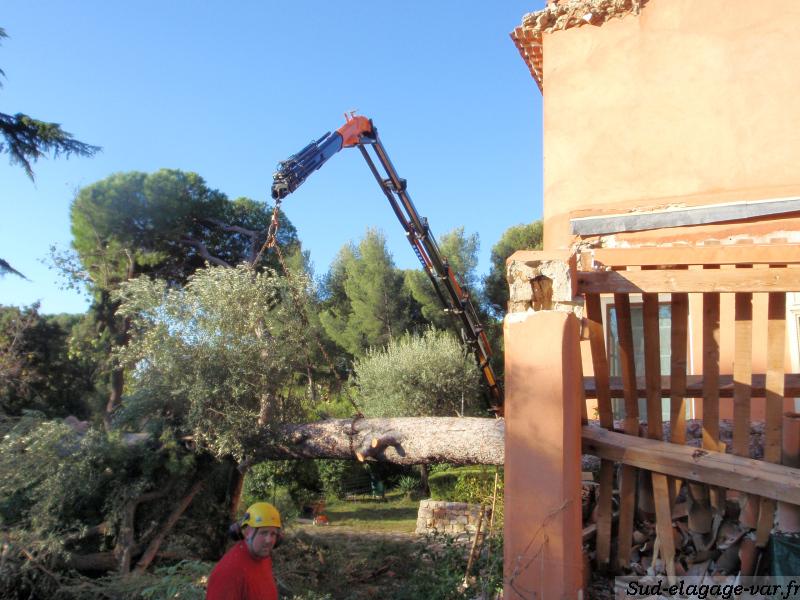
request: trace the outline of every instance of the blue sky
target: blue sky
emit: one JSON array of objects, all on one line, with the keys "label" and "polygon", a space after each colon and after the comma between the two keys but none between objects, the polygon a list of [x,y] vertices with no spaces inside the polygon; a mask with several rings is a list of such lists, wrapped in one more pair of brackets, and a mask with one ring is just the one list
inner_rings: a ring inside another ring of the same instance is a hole
[{"label": "blue sky", "polygon": [[[353,110],[372,118],[400,176],[407,179],[409,193],[437,237],[458,226],[481,235],[480,271],[488,270],[490,249],[507,227],[542,216],[541,95],[508,35],[526,13],[542,8],[542,0],[490,2],[241,2],[137,1],[132,2],[4,0],[0,24],[10,36],[0,47],[0,67],[7,73],[0,94],[0,113],[23,113],[60,124],[80,140],[104,147],[95,158],[47,159],[35,164],[35,183],[0,154],[0,255],[31,279],[0,278],[0,304],[26,305],[40,299],[43,312],[83,312],[89,300],[73,291],[60,289],[58,275],[44,264],[52,244],[67,250],[70,240],[68,209],[76,191],[115,172],[172,168],[198,172],[210,186],[230,196],[267,200],[275,164],[344,121],[343,112]],[[361,238],[369,226],[385,232],[396,264],[403,269],[419,266],[386,201],[357,151],[343,150],[284,202],[284,209],[311,255],[316,274],[322,276],[343,243]]]}]

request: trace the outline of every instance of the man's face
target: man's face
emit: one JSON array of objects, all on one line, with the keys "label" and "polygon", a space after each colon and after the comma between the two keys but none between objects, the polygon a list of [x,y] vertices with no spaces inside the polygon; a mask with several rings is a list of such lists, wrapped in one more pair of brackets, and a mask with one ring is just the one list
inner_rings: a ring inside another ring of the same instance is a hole
[{"label": "man's face", "polygon": [[256,528],[246,527],[244,533],[246,543],[251,556],[262,559],[269,557],[276,542],[279,530],[277,527],[264,527]]}]

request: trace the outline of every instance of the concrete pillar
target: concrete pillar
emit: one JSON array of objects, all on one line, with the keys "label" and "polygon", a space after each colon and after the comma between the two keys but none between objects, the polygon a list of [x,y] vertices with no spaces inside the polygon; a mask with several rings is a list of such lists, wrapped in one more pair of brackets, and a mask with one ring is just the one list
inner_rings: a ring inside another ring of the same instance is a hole
[{"label": "concrete pillar", "polygon": [[505,408],[506,430],[505,453],[504,599],[509,600],[527,599],[548,600],[576,599],[582,596],[581,483],[581,403],[583,399],[581,367],[579,320],[570,312],[551,310],[534,311],[510,313],[504,323],[505,347]]}]

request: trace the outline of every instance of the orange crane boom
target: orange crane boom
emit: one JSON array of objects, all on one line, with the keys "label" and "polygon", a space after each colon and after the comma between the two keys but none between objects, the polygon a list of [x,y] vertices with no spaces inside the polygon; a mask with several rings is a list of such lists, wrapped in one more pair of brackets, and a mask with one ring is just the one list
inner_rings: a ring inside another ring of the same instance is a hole
[{"label": "orange crane boom", "polygon": [[369,168],[388,200],[394,212],[404,229],[408,240],[427,274],[444,309],[459,320],[464,341],[472,350],[490,392],[492,409],[501,414],[504,395],[491,364],[492,351],[476,310],[469,296],[460,285],[447,260],[442,254],[425,218],[420,217],[407,191],[407,182],[399,176],[390,160],[371,120],[363,116],[346,115],[346,123],[334,132],[329,132],[279,164],[273,180],[272,197],[278,202],[293,192],[316,170],[343,148],[358,147]]}]

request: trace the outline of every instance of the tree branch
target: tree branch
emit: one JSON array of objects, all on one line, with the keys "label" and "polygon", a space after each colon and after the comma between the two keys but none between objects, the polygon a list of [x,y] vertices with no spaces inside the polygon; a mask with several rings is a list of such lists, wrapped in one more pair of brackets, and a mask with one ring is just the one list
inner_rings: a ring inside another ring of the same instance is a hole
[{"label": "tree branch", "polygon": [[139,560],[135,569],[136,573],[141,573],[145,571],[157,554],[161,544],[165,538],[191,503],[204,484],[202,479],[195,482],[188,493],[181,500],[169,515],[164,525],[156,536],[151,541],[141,558]]},{"label": "tree branch", "polygon": [[256,257],[260,246],[259,239],[264,233],[235,225],[231,225],[214,218],[207,217],[199,220],[200,223],[206,226],[212,226],[226,232],[238,233],[250,238],[250,251],[247,262],[252,264]]},{"label": "tree branch", "polygon": [[142,503],[162,498],[170,491],[169,487],[162,490],[144,493],[128,501],[124,509],[114,554],[118,562],[118,566],[120,574],[125,575],[130,572],[130,564],[136,548],[135,537],[135,514],[137,506]]},{"label": "tree branch", "polygon": [[23,168],[30,179],[34,179],[32,164],[41,157],[49,153],[56,157],[63,155],[67,157],[73,155],[90,157],[100,151],[100,147],[90,145],[75,139],[71,134],[61,129],[60,124],[41,121],[20,113],[13,115],[0,113],[0,152],[9,153],[12,164],[16,163]]},{"label": "tree branch", "polygon": [[261,232],[234,225],[227,224],[217,219],[208,217],[199,219],[199,222],[205,225],[212,225],[215,227],[227,232],[233,232],[242,234],[253,239],[257,238],[261,233]]},{"label": "tree branch", "polygon": [[182,238],[180,241],[181,243],[195,247],[202,258],[208,262],[215,265],[229,268],[232,266],[225,261],[212,255],[208,250],[205,244],[201,241],[190,238]]}]

